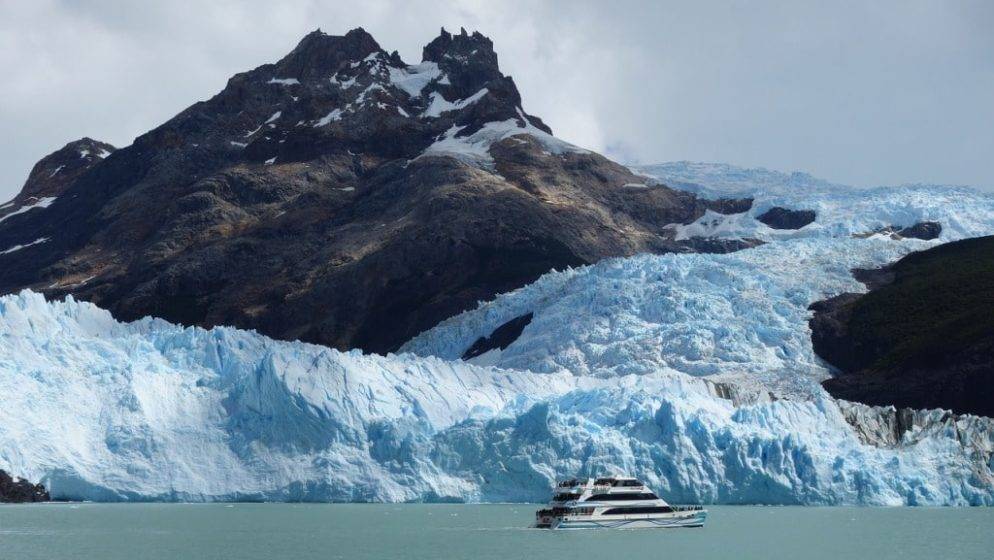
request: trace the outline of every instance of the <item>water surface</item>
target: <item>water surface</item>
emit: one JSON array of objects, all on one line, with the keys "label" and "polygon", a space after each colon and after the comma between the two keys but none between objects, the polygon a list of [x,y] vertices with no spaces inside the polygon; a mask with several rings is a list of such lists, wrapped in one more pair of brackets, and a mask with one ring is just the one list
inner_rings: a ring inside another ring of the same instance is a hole
[{"label": "water surface", "polygon": [[83,504],[0,505],[0,559],[274,559],[446,559],[603,558],[615,560],[677,556],[701,560],[722,558],[809,559],[989,559],[994,557],[994,508],[826,508],[726,506],[709,508],[712,512],[705,529],[666,529],[555,531],[528,529],[536,506],[519,505],[203,504]]}]

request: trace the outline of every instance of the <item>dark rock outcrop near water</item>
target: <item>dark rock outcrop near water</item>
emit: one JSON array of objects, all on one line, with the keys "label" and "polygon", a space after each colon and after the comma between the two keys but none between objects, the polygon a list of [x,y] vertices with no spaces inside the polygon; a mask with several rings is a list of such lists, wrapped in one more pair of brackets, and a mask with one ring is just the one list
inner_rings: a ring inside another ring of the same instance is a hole
[{"label": "dark rock outcrop near water", "polygon": [[[269,336],[379,352],[388,352],[418,333],[493,296],[531,282],[547,271],[643,252],[728,251],[751,245],[675,239],[671,224],[689,224],[709,210],[748,208],[751,200],[711,201],[662,186],[624,188],[645,180],[600,155],[570,147],[549,136],[549,126],[524,111],[514,81],[500,72],[492,42],[479,33],[442,34],[425,47],[422,64],[409,66],[359,28],[340,36],[311,32],[283,59],[234,76],[217,96],[195,104],[122,149],[93,144],[111,153],[76,173],[64,185],[24,190],[56,197],[46,208],[25,208],[17,201],[9,208],[20,211],[0,221],[0,250],[20,248],[0,255],[0,294],[30,288],[54,298],[69,295],[96,303],[124,321],[150,315],[188,325],[249,327]],[[42,162],[60,163],[59,151]],[[56,176],[70,177],[68,164]]]},{"label": "dark rock outcrop near water", "polygon": [[774,206],[761,215],[757,217],[759,221],[774,229],[789,230],[799,229],[815,221],[817,213],[813,210],[793,210],[781,207]]},{"label": "dark rock outcrop near water", "polygon": [[17,503],[40,502],[50,501],[50,495],[42,484],[34,484],[25,480],[11,477],[6,471],[0,469],[0,503]]},{"label": "dark rock outcrop near water", "polygon": [[840,370],[839,375],[824,382],[825,389],[838,398],[870,404],[922,409],[941,408],[956,412],[994,417],[994,237],[984,237],[946,244],[910,255],[887,267],[874,271],[857,271],[857,278],[866,282],[871,290],[866,294],[843,294],[812,305],[815,314],[810,323],[814,350],[822,358]]}]

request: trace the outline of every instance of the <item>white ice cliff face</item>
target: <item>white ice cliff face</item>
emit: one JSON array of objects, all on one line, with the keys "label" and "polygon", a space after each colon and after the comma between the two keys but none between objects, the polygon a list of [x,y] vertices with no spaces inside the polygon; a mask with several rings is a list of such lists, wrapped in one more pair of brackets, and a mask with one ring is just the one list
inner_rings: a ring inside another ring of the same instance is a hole
[{"label": "white ice cliff face", "polygon": [[[402,355],[381,357],[273,340],[246,330],[182,328],[154,318],[123,324],[90,303],[48,301],[28,291],[0,298],[0,468],[46,484],[58,499],[133,500],[544,501],[556,478],[612,473],[639,475],[672,502],[844,504],[994,504],[994,420],[934,411],[897,411],[835,401],[816,384],[829,373],[811,351],[807,305],[826,296],[861,289],[848,269],[883,264],[935,242],[850,237],[873,224],[903,225],[930,218],[943,224],[943,240],[994,233],[994,198],[974,191],[927,187],[862,192],[826,186],[796,196],[797,204],[755,190],[756,207],[722,236],[748,231],[769,244],[729,255],[645,255],[557,273],[454,318],[410,341]],[[475,340],[526,312],[535,317],[510,347],[475,359],[501,367],[482,367],[458,359]],[[683,175],[719,190],[746,183],[751,173],[769,193],[788,175],[677,165]],[[787,235],[755,224],[757,206],[819,209],[817,222]]]},{"label": "white ice cliff face", "polygon": [[314,345],[273,341],[250,331],[186,328],[148,319],[124,325],[90,303],[45,301],[40,294],[24,292],[0,298],[0,468],[46,483],[56,498],[104,500],[398,500],[543,501],[556,477],[624,471],[644,478],[671,500],[737,503],[994,504],[990,461],[994,430],[990,419],[930,417],[898,437],[886,409],[861,408],[861,430],[853,429],[850,409],[829,398],[765,401],[739,406],[717,395],[714,383],[671,371],[608,378],[502,370],[409,355],[381,357],[339,352]]}]

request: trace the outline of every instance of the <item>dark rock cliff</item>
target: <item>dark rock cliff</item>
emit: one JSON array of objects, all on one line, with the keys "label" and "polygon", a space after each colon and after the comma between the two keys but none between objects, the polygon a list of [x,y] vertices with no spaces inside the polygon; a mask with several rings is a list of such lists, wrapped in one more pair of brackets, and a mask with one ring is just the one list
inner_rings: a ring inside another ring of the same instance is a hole
[{"label": "dark rock cliff", "polygon": [[936,408],[994,417],[994,236],[950,243],[910,255],[879,271],[859,271],[857,278],[868,283],[871,291],[865,295],[845,294],[812,305],[815,314],[811,322],[813,346],[817,354],[840,370],[840,374],[824,383],[825,388],[836,397],[873,405],[888,405],[921,409]]},{"label": "dark rock cliff", "polygon": [[49,494],[43,485],[39,484],[34,484],[22,479],[16,479],[12,477],[4,470],[0,470],[0,503],[15,503],[42,502],[51,500]]}]

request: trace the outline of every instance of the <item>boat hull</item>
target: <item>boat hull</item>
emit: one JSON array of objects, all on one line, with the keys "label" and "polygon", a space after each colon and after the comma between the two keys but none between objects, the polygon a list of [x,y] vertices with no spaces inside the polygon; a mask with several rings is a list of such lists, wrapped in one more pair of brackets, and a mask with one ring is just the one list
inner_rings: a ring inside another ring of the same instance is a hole
[{"label": "boat hull", "polygon": [[665,516],[646,518],[618,517],[620,518],[600,517],[581,518],[571,517],[553,519],[548,528],[554,529],[611,529],[662,528],[678,528],[703,527],[707,516],[707,511],[697,511],[692,514]]}]

